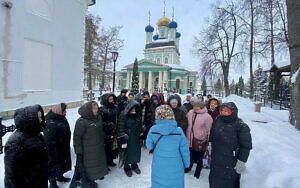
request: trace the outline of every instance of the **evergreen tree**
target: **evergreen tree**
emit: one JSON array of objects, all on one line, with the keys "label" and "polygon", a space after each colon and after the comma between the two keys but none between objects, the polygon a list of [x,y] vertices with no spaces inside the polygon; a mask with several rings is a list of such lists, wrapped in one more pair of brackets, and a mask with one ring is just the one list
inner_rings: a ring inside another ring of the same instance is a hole
[{"label": "evergreen tree", "polygon": [[268,88],[268,77],[267,73],[263,71],[263,69],[259,64],[256,70],[255,70],[253,79],[254,83],[253,85],[254,87],[254,93],[257,95],[263,95],[267,92]]},{"label": "evergreen tree", "polygon": [[238,84],[239,94],[241,97],[243,94],[243,92],[245,88],[244,80],[242,76],[240,76]]},{"label": "evergreen tree", "polygon": [[221,79],[218,79],[214,87],[216,92],[220,94],[221,94],[221,93],[223,90],[223,85]]},{"label": "evergreen tree", "polygon": [[132,85],[131,92],[138,93],[139,93],[139,80],[138,65],[138,61],[136,57],[133,67],[133,71],[132,80]]},{"label": "evergreen tree", "polygon": [[207,90],[207,86],[205,78],[204,77],[201,85],[201,89],[202,91],[206,91]]},{"label": "evergreen tree", "polygon": [[235,85],[235,94],[238,95],[239,93],[239,86],[237,82]]},{"label": "evergreen tree", "polygon": [[233,79],[232,80],[232,81],[230,85],[230,93],[233,94],[235,93],[235,83]]}]

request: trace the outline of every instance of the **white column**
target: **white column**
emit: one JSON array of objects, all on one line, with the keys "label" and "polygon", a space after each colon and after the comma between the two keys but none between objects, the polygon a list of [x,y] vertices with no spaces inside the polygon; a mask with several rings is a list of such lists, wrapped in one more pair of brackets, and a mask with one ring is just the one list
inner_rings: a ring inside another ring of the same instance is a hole
[{"label": "white column", "polygon": [[[164,71],[163,78],[163,83],[166,83],[166,88],[168,88],[168,78],[169,74],[168,76],[168,71]],[[165,84],[163,85],[164,87],[163,88],[165,89]]]},{"label": "white column", "polygon": [[143,73],[141,70],[139,73],[139,90],[143,88]]},{"label": "white column", "polygon": [[162,90],[163,78],[163,72],[159,71],[159,81],[158,86],[159,90]]},{"label": "white column", "polygon": [[129,87],[130,81],[130,75],[129,74],[131,73],[127,72],[126,84],[126,88],[129,89],[130,85]]},{"label": "white column", "polygon": [[149,71],[148,84],[148,91],[151,92],[152,92],[152,88],[153,78],[153,72],[151,71]]}]

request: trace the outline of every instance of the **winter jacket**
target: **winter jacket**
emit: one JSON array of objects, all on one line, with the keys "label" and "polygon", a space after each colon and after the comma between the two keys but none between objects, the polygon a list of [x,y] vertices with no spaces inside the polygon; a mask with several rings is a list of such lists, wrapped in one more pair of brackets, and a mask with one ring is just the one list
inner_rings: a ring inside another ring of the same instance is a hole
[{"label": "winter jacket", "polygon": [[[192,141],[194,137],[197,139],[204,141],[204,140],[208,140],[210,134],[210,130],[213,122],[213,120],[209,114],[208,115],[206,107],[203,108],[196,112],[193,110],[192,110],[187,114],[188,122],[188,126],[187,133],[186,133],[189,146],[192,147]],[[193,119],[196,118],[194,121],[194,126],[193,123]]]},{"label": "winter jacket", "polygon": [[117,104],[119,112],[122,112],[125,108],[125,104],[128,99],[128,97],[127,96],[123,96],[120,94],[117,98]]},{"label": "winter jacket", "polygon": [[155,143],[162,134],[163,136],[158,143],[153,153],[152,167],[152,171],[151,178],[152,188],[182,188],[185,186],[184,179],[184,169],[189,167],[190,163],[190,157],[189,148],[184,134],[181,128],[177,127],[177,122],[174,120],[162,119],[164,120],[156,120],[156,124],[151,128],[147,137],[146,144],[149,150],[153,149]]},{"label": "winter jacket", "polygon": [[100,116],[97,117],[93,115],[92,108],[92,102],[88,102],[79,108],[78,112],[81,117],[76,121],[75,128],[73,136],[73,141],[75,152],[77,155],[83,155],[83,164],[76,164],[79,171],[86,171],[87,175],[90,180],[95,180],[99,179],[103,177],[107,174],[107,164],[104,146],[104,141],[105,135],[101,118]]},{"label": "winter jacket", "polygon": [[[186,132],[186,130],[188,126],[188,121],[186,115],[186,113],[180,108],[181,104],[181,102],[180,97],[176,96],[177,95],[173,95],[169,97],[167,102],[170,106],[172,109],[174,113],[175,119],[177,123],[178,126],[181,127],[184,132]],[[171,103],[170,105],[170,101],[173,99],[177,99],[178,103],[177,107],[176,108],[172,108]]]},{"label": "winter jacket", "polygon": [[[148,125],[147,129],[150,130],[150,129],[155,123],[155,111],[157,107],[161,105],[160,97],[156,94],[153,94],[151,97],[151,103],[149,108],[147,121],[148,121]],[[152,101],[157,100],[158,100],[158,104],[156,104]]]},{"label": "winter jacket", "polygon": [[71,133],[69,124],[65,116],[56,114],[50,110],[45,117],[46,119],[46,127],[44,131],[45,141],[47,146],[48,154],[48,170],[49,174],[48,174],[50,179],[58,177],[71,169],[71,162],[70,145]]},{"label": "winter jacket", "polygon": [[[214,122],[219,115],[219,107],[220,105],[218,100],[214,98],[213,98],[211,99],[207,102],[206,107],[208,110],[208,114],[211,115],[211,116],[213,119]],[[213,112],[210,108],[210,103],[213,101],[217,101],[218,106],[216,107],[214,111]]]},{"label": "winter jacket", "polygon": [[[127,142],[127,147],[125,155],[125,163],[128,164],[135,164],[140,162],[141,156],[140,135],[140,131],[142,123],[141,124],[141,119],[139,111],[139,107],[140,109],[139,103],[133,100],[128,100],[129,102],[125,109],[121,114],[119,118],[117,129],[118,131],[118,136],[119,138],[125,135],[126,133],[129,137],[129,138]],[[136,112],[137,112],[134,116],[129,113],[133,108],[136,108]]]},{"label": "winter jacket", "polygon": [[165,102],[165,101],[163,93],[159,93],[157,94],[159,97],[162,105],[168,104]]},{"label": "winter jacket", "polygon": [[[212,152],[211,159],[212,157],[211,165],[210,178],[218,178],[230,180],[235,181],[238,175],[234,169],[237,161],[238,160],[245,162],[247,162],[248,157],[251,149],[252,149],[252,141],[249,127],[240,119],[238,117],[238,109],[234,103],[231,102],[222,104],[221,106],[226,106],[232,110],[232,114],[229,116],[219,116],[214,123],[212,127],[210,136],[210,140],[212,144]],[[219,185],[216,182],[215,185]]]},{"label": "winter jacket", "polygon": [[[35,105],[19,109],[15,111],[14,117],[16,128],[17,129],[9,138],[6,143],[4,148],[5,154],[4,158],[5,172],[0,172],[5,174],[4,182],[6,188],[48,188],[48,173],[47,166],[48,160],[47,155],[47,151],[43,135],[39,132],[42,132],[42,127],[44,127],[45,123],[44,115],[42,107],[39,105]],[[38,111],[42,111],[42,123],[39,122]]]},{"label": "winter jacket", "polygon": [[182,109],[186,114],[190,112],[189,111],[193,109],[193,105],[189,102],[185,103],[182,105]]}]

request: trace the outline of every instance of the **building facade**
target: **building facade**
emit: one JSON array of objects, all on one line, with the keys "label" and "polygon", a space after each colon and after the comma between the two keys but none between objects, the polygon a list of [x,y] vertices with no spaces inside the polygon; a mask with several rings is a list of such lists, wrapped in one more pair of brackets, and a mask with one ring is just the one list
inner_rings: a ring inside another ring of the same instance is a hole
[{"label": "building facade", "polygon": [[[144,58],[138,62],[139,82],[139,90],[145,89],[151,92],[161,92],[166,90],[170,90],[175,92],[184,93],[191,89],[196,88],[197,82],[197,77],[196,79],[197,72],[191,71],[187,68],[181,65],[179,48],[179,44],[181,35],[177,30],[178,25],[174,18],[174,9],[173,12],[172,20],[171,20],[165,16],[165,10],[162,18],[159,19],[157,23],[157,31],[154,35],[154,29],[150,23],[150,12],[149,15],[149,24],[145,27],[146,37],[146,43],[144,51]],[[133,64],[129,64],[122,69],[118,74],[118,81],[117,85],[119,89],[126,88],[130,90],[132,86],[131,87],[133,68]]]},{"label": "building facade", "polygon": [[83,99],[82,95],[83,87],[83,73],[84,65],[83,60],[84,56],[85,18],[88,6],[95,4],[95,0],[11,0],[7,1],[1,1],[0,8],[0,78],[0,116],[11,116],[15,109],[29,105],[40,104],[45,107],[62,102],[78,105],[82,103]]}]

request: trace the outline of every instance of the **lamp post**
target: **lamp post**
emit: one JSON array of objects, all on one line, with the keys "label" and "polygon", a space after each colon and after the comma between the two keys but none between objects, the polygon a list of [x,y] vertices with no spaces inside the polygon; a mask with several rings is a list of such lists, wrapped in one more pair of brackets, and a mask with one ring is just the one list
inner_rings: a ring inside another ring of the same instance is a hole
[{"label": "lamp post", "polygon": [[114,63],[113,72],[113,92],[115,92],[115,64],[117,60],[118,56],[118,52],[116,51],[111,52],[112,54],[112,58]]}]

